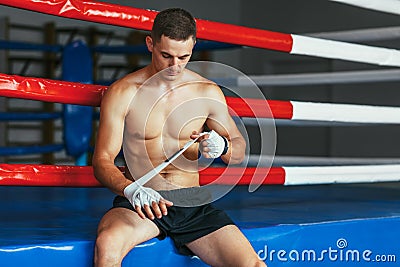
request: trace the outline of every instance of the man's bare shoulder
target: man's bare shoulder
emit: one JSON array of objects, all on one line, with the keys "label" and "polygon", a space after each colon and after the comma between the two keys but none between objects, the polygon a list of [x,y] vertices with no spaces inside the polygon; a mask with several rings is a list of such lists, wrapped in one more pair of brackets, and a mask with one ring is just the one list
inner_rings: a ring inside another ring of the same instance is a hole
[{"label": "man's bare shoulder", "polygon": [[135,72],[129,74],[116,81],[112,84],[110,86],[106,91],[103,97],[101,107],[104,107],[113,109],[116,111],[126,112],[127,108],[129,105],[132,98],[133,98],[140,87],[145,80],[144,76],[145,76],[144,72],[142,69]]},{"label": "man's bare shoulder", "polygon": [[131,99],[136,93],[142,84],[148,79],[148,75],[145,67],[137,71],[131,73],[119,79],[110,85],[105,94],[105,98],[117,98],[121,100],[126,99]]},{"label": "man's bare shoulder", "polygon": [[109,90],[115,93],[133,93],[145,82],[148,77],[147,78],[147,73],[145,69],[140,69],[140,70],[130,73],[116,81],[110,86]]},{"label": "man's bare shoulder", "polygon": [[203,95],[208,95],[206,96],[219,98],[224,95],[223,94],[221,89],[215,82],[210,80],[195,72],[188,70],[187,75],[187,79],[197,85],[198,92]]}]

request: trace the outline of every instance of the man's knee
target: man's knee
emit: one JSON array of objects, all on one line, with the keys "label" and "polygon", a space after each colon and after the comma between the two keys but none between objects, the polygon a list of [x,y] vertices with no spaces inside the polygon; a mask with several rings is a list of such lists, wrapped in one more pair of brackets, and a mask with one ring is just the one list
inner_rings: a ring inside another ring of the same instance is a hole
[{"label": "man's knee", "polygon": [[95,255],[94,259],[95,263],[95,266],[116,266],[122,262],[123,254],[123,248],[121,243],[117,242],[115,237],[110,233],[103,231],[97,237],[95,245]]}]

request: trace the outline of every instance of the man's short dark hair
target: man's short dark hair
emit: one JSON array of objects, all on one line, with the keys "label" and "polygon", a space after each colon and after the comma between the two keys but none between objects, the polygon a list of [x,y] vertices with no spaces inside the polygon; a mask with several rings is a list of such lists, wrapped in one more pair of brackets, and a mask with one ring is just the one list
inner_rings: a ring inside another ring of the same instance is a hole
[{"label": "man's short dark hair", "polygon": [[180,41],[189,39],[191,37],[195,42],[196,38],[196,23],[194,17],[187,11],[181,8],[170,8],[162,11],[158,13],[154,21],[151,34],[153,41],[158,42],[160,41],[162,35],[163,35],[172,39]]}]

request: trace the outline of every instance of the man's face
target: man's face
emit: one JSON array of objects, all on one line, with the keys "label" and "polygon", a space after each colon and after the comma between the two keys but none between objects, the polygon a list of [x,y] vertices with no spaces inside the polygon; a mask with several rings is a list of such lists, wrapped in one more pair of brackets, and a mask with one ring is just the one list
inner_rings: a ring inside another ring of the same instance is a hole
[{"label": "man's face", "polygon": [[161,40],[155,43],[149,36],[146,40],[149,50],[152,54],[152,63],[154,67],[157,72],[164,70],[163,73],[163,77],[169,80],[175,80],[184,69],[186,65],[190,59],[194,45],[194,42],[192,38],[182,41],[178,41],[167,37],[162,34]]}]

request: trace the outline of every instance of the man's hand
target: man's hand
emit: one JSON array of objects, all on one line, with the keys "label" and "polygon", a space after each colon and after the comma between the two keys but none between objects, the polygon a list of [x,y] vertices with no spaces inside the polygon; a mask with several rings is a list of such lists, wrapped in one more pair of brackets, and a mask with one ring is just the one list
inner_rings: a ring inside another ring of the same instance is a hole
[{"label": "man's hand", "polygon": [[[155,217],[160,218],[164,215],[167,215],[167,208],[173,205],[173,203],[167,200],[163,199],[161,195],[156,191],[151,188],[142,186],[137,182],[133,182],[124,189],[124,195],[130,202],[135,209],[139,216],[143,219],[147,217],[153,220]],[[144,213],[142,210],[143,207]]]},{"label": "man's hand", "polygon": [[[217,158],[221,156],[222,155],[226,154],[229,145],[228,141],[225,137],[221,136],[216,132],[213,130],[208,133],[202,136],[197,140],[200,144],[200,151],[202,155],[206,158]],[[190,137],[193,139],[197,138],[201,135],[198,132],[194,131]]]}]

